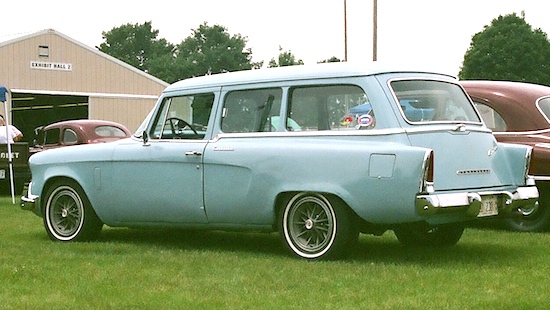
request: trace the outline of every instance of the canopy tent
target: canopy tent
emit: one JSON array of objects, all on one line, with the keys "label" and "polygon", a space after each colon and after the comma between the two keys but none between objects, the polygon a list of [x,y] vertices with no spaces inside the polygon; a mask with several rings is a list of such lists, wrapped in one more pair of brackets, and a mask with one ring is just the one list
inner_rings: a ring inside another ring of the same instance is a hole
[{"label": "canopy tent", "polygon": [[[11,97],[6,95],[10,93],[8,88],[0,84],[0,101],[2,101],[4,105],[4,110],[5,114],[4,117],[5,123],[6,137],[9,137],[9,127],[10,121],[9,123],[8,102]],[[9,166],[10,188],[12,202],[15,205],[15,185],[14,181],[13,162],[12,154],[11,149],[11,144],[7,143]]]}]

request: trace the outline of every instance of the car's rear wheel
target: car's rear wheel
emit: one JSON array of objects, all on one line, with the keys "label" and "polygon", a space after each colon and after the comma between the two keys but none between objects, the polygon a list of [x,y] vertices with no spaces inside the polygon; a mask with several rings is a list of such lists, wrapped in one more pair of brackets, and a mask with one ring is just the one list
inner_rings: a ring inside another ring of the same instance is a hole
[{"label": "car's rear wheel", "polygon": [[349,251],[358,238],[358,231],[354,222],[352,212],[341,202],[337,199],[329,199],[325,195],[314,193],[299,193],[292,197],[282,209],[279,218],[279,230],[284,243],[290,251],[300,257],[308,259],[331,259],[341,257]]},{"label": "car's rear wheel", "polygon": [[516,215],[509,218],[504,219],[504,223],[507,229],[515,231],[530,232],[539,232],[547,230],[550,225],[550,184],[546,183],[537,183],[537,187],[539,192],[539,202],[536,204],[522,207],[517,210],[519,214]]},{"label": "car's rear wheel", "polygon": [[434,226],[421,224],[417,225],[406,225],[394,229],[395,234],[400,242],[404,245],[409,246],[431,246],[438,247],[455,245],[460,239],[464,230],[464,226],[461,224],[450,224]]},{"label": "car's rear wheel", "polygon": [[45,197],[43,220],[47,233],[52,240],[63,241],[85,241],[93,239],[98,235],[103,225],[92,208],[88,199],[79,185],[72,181],[57,181],[48,188]]}]

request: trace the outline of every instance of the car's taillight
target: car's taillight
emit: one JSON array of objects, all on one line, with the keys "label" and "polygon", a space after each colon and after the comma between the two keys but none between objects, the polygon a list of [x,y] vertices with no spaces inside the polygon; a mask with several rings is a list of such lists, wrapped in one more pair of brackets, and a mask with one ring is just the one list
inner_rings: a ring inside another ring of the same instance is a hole
[{"label": "car's taillight", "polygon": [[427,151],[423,162],[423,176],[421,182],[420,192],[424,193],[433,192],[434,190],[433,186],[434,176],[434,155],[433,151],[429,151],[428,153]]}]

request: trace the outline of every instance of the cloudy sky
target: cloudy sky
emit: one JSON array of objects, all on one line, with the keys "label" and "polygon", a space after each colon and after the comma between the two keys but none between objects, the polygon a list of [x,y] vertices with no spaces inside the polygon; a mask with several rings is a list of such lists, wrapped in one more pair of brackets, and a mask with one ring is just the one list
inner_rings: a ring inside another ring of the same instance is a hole
[{"label": "cloudy sky", "polygon": [[[94,47],[103,42],[101,33],[128,23],[137,24],[151,21],[153,28],[159,30],[159,37],[177,45],[203,22],[225,26],[230,34],[240,34],[248,38],[248,46],[253,52],[253,60],[267,62],[278,55],[280,46],[308,64],[332,57],[344,58],[344,0],[208,0],[180,1],[166,0],[144,1],[109,0],[81,1],[51,0],[47,1],[20,0],[3,2],[0,11],[0,41],[5,41],[24,35],[51,28],[87,45]],[[383,62],[414,62],[442,72],[457,75],[460,69],[464,54],[470,45],[471,37],[500,15],[524,12],[526,21],[534,28],[550,33],[550,1],[542,0],[378,0],[378,61]],[[347,0],[347,36],[348,62],[367,62],[373,59],[373,0]]]}]

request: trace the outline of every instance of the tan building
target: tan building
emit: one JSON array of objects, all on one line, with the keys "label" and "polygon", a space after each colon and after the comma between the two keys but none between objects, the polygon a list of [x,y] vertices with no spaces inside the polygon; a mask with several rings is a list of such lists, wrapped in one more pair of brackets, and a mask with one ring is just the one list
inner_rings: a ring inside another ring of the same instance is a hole
[{"label": "tan building", "polygon": [[[95,49],[85,45],[52,29],[48,29],[36,33],[0,43],[0,84],[11,90],[10,120],[13,124],[23,131],[26,141],[32,141],[34,128],[61,120],[74,119],[103,119],[122,123],[132,131],[136,130],[141,122],[153,107],[159,95],[168,84],[165,82]],[[4,107],[0,107],[0,111],[5,114]]]}]

